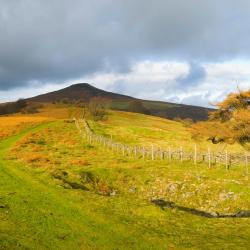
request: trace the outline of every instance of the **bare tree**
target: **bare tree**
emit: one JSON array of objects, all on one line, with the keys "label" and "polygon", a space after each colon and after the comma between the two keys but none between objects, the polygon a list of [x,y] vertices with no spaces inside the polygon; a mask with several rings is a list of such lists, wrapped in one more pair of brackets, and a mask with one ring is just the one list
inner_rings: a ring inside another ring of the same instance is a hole
[{"label": "bare tree", "polygon": [[107,115],[107,110],[110,101],[108,99],[101,97],[93,97],[90,101],[88,106],[90,107],[88,108],[91,118],[96,121],[105,119],[105,118]]},{"label": "bare tree", "polygon": [[150,110],[149,110],[144,106],[142,101],[138,100],[134,100],[130,102],[128,108],[129,111],[132,112],[146,114],[150,114]]}]

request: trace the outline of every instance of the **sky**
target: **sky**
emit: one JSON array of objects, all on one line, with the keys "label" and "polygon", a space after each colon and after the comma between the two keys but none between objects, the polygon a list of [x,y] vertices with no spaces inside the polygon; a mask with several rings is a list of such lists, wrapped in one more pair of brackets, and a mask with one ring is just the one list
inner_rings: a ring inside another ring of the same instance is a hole
[{"label": "sky", "polygon": [[211,106],[222,100],[227,94],[231,92],[250,88],[250,0],[144,0],[29,0],[0,0],[0,102],[10,101],[52,91],[80,82],[87,82],[99,88],[140,98],[206,106]]}]

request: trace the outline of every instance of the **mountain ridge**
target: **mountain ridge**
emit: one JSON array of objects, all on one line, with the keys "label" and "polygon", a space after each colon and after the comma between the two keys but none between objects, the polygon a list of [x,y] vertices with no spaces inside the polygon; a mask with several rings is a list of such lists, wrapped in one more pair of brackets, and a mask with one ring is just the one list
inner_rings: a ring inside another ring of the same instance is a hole
[{"label": "mountain ridge", "polygon": [[25,99],[32,102],[53,103],[66,99],[71,102],[75,101],[82,102],[86,102],[90,101],[94,97],[101,97],[107,99],[111,102],[110,108],[116,110],[130,111],[130,104],[134,101],[138,101],[142,103],[145,108],[149,111],[151,115],[172,119],[177,118],[186,119],[184,118],[189,118],[195,121],[202,120],[206,120],[208,117],[208,113],[214,109],[207,108],[198,106],[160,101],[156,101],[146,100],[140,99],[126,95],[111,92],[100,89],[93,86],[88,83],[77,83],[62,89],[43,94]]},{"label": "mountain ridge", "polygon": [[26,99],[28,100],[38,102],[52,102],[59,101],[64,98],[67,98],[72,101],[74,100],[79,101],[88,101],[92,98],[96,96],[108,97],[118,99],[135,99],[135,98],[128,96],[111,92],[100,89],[93,86],[88,83],[77,83],[67,87],[54,91],[36,96]]}]

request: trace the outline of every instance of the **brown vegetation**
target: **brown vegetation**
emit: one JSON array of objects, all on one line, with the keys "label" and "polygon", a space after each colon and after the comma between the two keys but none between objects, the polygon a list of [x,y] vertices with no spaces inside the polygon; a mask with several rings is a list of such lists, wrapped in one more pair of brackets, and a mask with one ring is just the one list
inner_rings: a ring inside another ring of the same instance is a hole
[{"label": "brown vegetation", "polygon": [[128,107],[128,111],[137,113],[148,114],[148,115],[150,114],[150,110],[148,109],[144,106],[142,101],[138,100],[134,100],[130,102]]},{"label": "brown vegetation", "polygon": [[194,138],[197,138],[205,136],[214,143],[225,142],[231,144],[238,142],[247,149],[249,149],[250,137],[250,90],[244,92],[240,91],[236,93],[229,94],[227,98],[223,101],[217,104],[218,110],[210,114],[209,122],[202,122],[198,123],[193,126],[193,134]]},{"label": "brown vegetation", "polygon": [[20,112],[21,110],[27,106],[27,102],[25,100],[21,99],[19,99],[19,100],[15,102],[11,102],[3,104],[0,105],[0,115],[4,115],[9,114]]}]

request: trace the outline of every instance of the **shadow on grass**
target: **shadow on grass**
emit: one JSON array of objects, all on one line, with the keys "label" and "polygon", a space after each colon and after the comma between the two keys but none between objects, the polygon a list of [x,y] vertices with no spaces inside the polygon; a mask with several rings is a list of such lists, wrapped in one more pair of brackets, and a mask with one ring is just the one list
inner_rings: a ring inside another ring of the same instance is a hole
[{"label": "shadow on grass", "polygon": [[151,202],[157,206],[158,206],[163,209],[169,208],[170,209],[176,209],[180,211],[182,211],[195,215],[208,218],[249,218],[250,216],[250,211],[245,211],[243,210],[236,213],[224,214],[216,213],[218,212],[211,213],[195,209],[177,205],[173,202],[169,201],[166,201],[162,199],[155,199],[151,201]]}]

